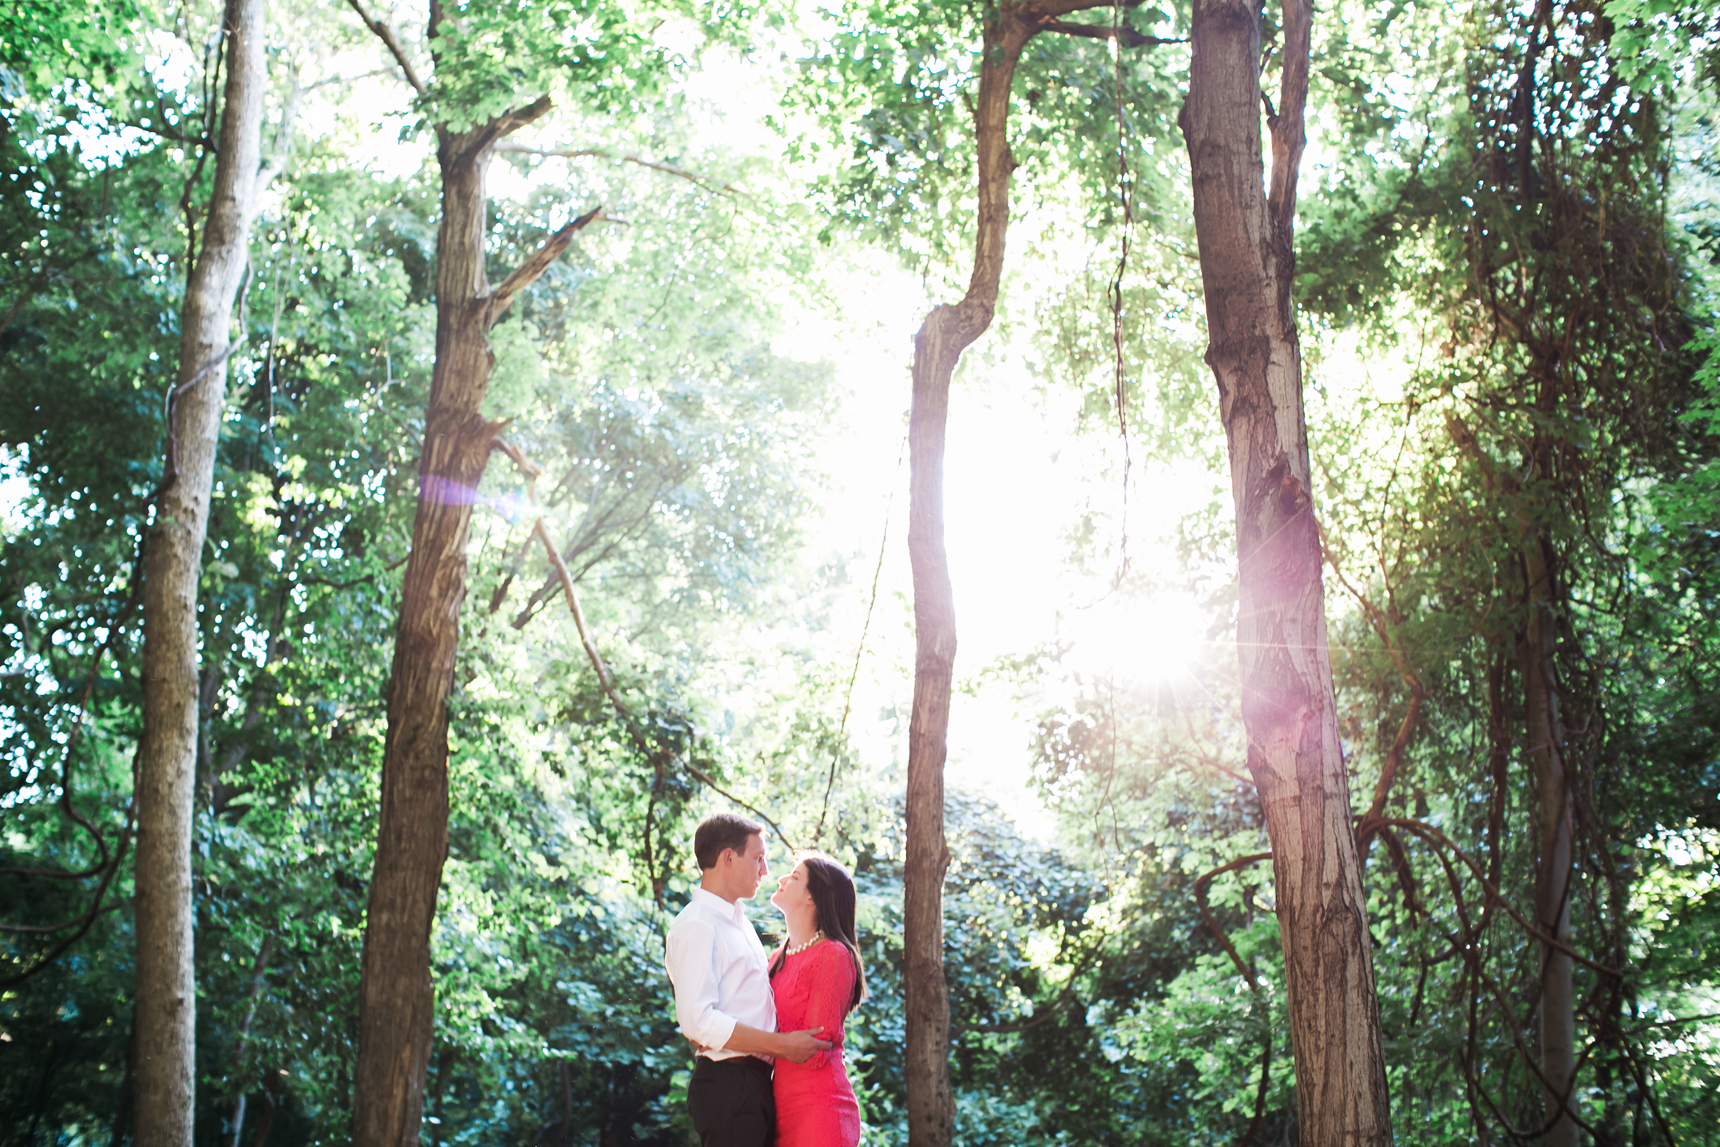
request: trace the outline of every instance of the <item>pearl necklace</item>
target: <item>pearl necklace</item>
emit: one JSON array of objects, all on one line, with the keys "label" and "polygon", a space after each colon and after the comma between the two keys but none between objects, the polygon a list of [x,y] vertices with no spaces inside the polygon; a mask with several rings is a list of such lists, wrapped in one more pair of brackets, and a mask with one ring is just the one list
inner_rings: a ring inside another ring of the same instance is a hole
[{"label": "pearl necklace", "polygon": [[818,930],[808,939],[802,943],[785,949],[785,956],[795,956],[805,951],[825,938],[821,930]]}]

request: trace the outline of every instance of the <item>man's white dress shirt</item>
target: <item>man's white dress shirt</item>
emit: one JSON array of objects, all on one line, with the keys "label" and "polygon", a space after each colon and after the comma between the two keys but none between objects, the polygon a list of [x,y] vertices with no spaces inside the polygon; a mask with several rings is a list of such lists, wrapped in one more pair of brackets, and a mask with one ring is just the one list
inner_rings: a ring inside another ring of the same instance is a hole
[{"label": "man's white dress shirt", "polygon": [[665,965],[674,989],[676,1018],[681,1032],[707,1049],[699,1053],[717,1061],[746,1054],[725,1049],[738,1022],[769,1033],[777,1030],[765,948],[739,903],[731,903],[702,888],[694,888],[689,903],[674,919],[666,939]]}]

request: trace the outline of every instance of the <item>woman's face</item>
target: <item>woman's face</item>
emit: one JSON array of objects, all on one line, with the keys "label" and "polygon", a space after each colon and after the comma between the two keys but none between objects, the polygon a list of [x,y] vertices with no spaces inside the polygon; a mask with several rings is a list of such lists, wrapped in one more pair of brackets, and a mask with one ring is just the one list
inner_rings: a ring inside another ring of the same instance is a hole
[{"label": "woman's face", "polygon": [[779,880],[778,890],[770,897],[771,903],[779,908],[785,916],[793,912],[812,908],[813,903],[807,884],[806,864],[802,861],[796,864],[790,872]]}]

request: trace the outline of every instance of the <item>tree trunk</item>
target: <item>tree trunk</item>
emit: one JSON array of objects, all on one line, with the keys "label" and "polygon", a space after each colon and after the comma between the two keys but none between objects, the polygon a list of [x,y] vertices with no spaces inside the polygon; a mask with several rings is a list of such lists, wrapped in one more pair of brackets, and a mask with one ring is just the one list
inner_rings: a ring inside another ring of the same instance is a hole
[{"label": "tree trunk", "polygon": [[214,462],[224,403],[233,306],[248,266],[248,238],[259,181],[264,82],[264,0],[228,0],[225,19],[227,73],[214,187],[202,243],[187,283],[175,395],[169,411],[167,469],[147,547],[144,589],[144,727],[139,752],[137,800],[135,1141],[138,1147],[190,1147],[193,1126],[195,1004],[191,860],[199,723],[197,592],[212,491]]},{"label": "tree trunk", "polygon": [[1242,0],[1195,0],[1189,94],[1181,116],[1193,174],[1193,201],[1209,328],[1208,363],[1216,378],[1230,457],[1237,530],[1240,594],[1238,645],[1248,767],[1260,793],[1271,844],[1296,1075],[1299,1142],[1306,1147],[1360,1147],[1391,1142],[1388,1099],[1360,868],[1336,723],[1323,606],[1321,545],[1311,503],[1298,339],[1290,299],[1296,175],[1303,144],[1311,12],[1305,0],[1284,3],[1281,113],[1272,119],[1273,168],[1269,195],[1263,186],[1259,8]]},{"label": "tree trunk", "polygon": [[273,952],[274,936],[265,936],[255,963],[247,1010],[240,1025],[233,1058],[233,1079],[238,1088],[230,1123],[231,1133],[227,1147],[240,1147],[242,1129],[246,1113],[248,1085],[244,1081],[244,1058],[250,1030],[257,1010],[257,1004],[263,993],[267,968]]},{"label": "tree trunk", "polygon": [[[1520,655],[1525,707],[1525,744],[1538,796],[1538,851],[1536,874],[1536,910],[1539,929],[1568,946],[1571,937],[1572,819],[1569,782],[1563,762],[1564,737],[1557,693],[1554,663],[1557,630],[1555,584],[1550,542],[1531,524],[1523,548],[1527,614]],[[1575,1067],[1572,961],[1568,954],[1543,943],[1538,1010],[1548,1147],[1577,1147],[1578,1127],[1566,1114]],[[1546,450],[1535,450],[1540,476],[1546,477]]]},{"label": "tree trunk", "polygon": [[408,1147],[417,1142],[434,1013],[428,945],[447,844],[447,701],[452,681],[466,579],[466,546],[474,491],[487,464],[494,428],[478,413],[493,363],[481,301],[488,291],[484,267],[485,198],[483,182],[491,151],[487,145],[472,149],[465,134],[447,133],[439,146],[443,210],[438,240],[436,357],[420,466],[420,488],[410,556],[405,576],[391,673],[376,860],[368,898],[360,998],[360,1029],[353,1122],[354,1147]]},{"label": "tree trunk", "polygon": [[909,552],[913,571],[916,637],[915,683],[909,735],[904,880],[905,1063],[910,1147],[948,1147],[954,1135],[954,1106],[948,1067],[950,1017],[943,963],[942,884],[949,860],[945,836],[943,774],[957,634],[943,528],[943,464],[950,383],[962,353],[987,330],[994,316],[1002,273],[1011,176],[1016,165],[1007,140],[1012,81],[1024,46],[1037,33],[1082,27],[1058,24],[1056,17],[1105,5],[1103,0],[1040,0],[1034,4],[1004,3],[991,12],[983,37],[979,90],[973,111],[977,157],[977,223],[974,262],[967,291],[957,304],[934,307],[916,336],[909,432],[910,487]]},{"label": "tree trunk", "polygon": [[1010,89],[1021,49],[1038,28],[1019,5],[1004,5],[985,31],[979,92],[974,114],[978,159],[978,216],[974,264],[967,291],[960,303],[933,308],[915,339],[909,433],[910,507],[908,546],[913,573],[916,644],[914,691],[909,734],[904,881],[905,1060],[910,1147],[948,1147],[953,1137],[954,1107],[949,1074],[949,1004],[943,967],[942,884],[949,860],[944,832],[944,770],[954,657],[957,643],[953,595],[944,543],[943,467],[950,382],[962,352],[988,328],[995,310],[1001,276],[1013,161],[1007,135]]},{"label": "tree trunk", "polygon": [[390,684],[376,858],[369,893],[360,986],[359,1041],[352,1123],[354,1147],[410,1147],[417,1144],[434,1015],[429,946],[440,877],[447,850],[448,788],[447,700],[452,685],[467,571],[466,550],[472,508],[499,426],[479,414],[494,359],[486,335],[517,293],[531,284],[599,212],[591,212],[563,228],[492,292],[485,274],[486,219],[484,177],[496,141],[550,109],[546,98],[465,132],[438,131],[443,211],[438,238],[436,356],[420,465],[420,485],[411,552],[403,583]]}]

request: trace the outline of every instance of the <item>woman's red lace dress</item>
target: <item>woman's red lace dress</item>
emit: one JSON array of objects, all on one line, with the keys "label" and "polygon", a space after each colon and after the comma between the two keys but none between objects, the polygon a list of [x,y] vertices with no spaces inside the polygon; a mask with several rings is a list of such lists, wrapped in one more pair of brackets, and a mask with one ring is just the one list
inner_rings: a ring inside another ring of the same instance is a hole
[{"label": "woman's red lace dress", "polygon": [[841,942],[824,940],[789,958],[772,982],[779,1032],[824,1027],[823,1038],[833,1039],[835,1045],[799,1065],[779,1058],[775,1063],[774,1088],[777,1122],[777,1147],[856,1147],[860,1133],[859,1110],[843,1064],[843,1023],[855,987],[856,971],[851,953]]}]

